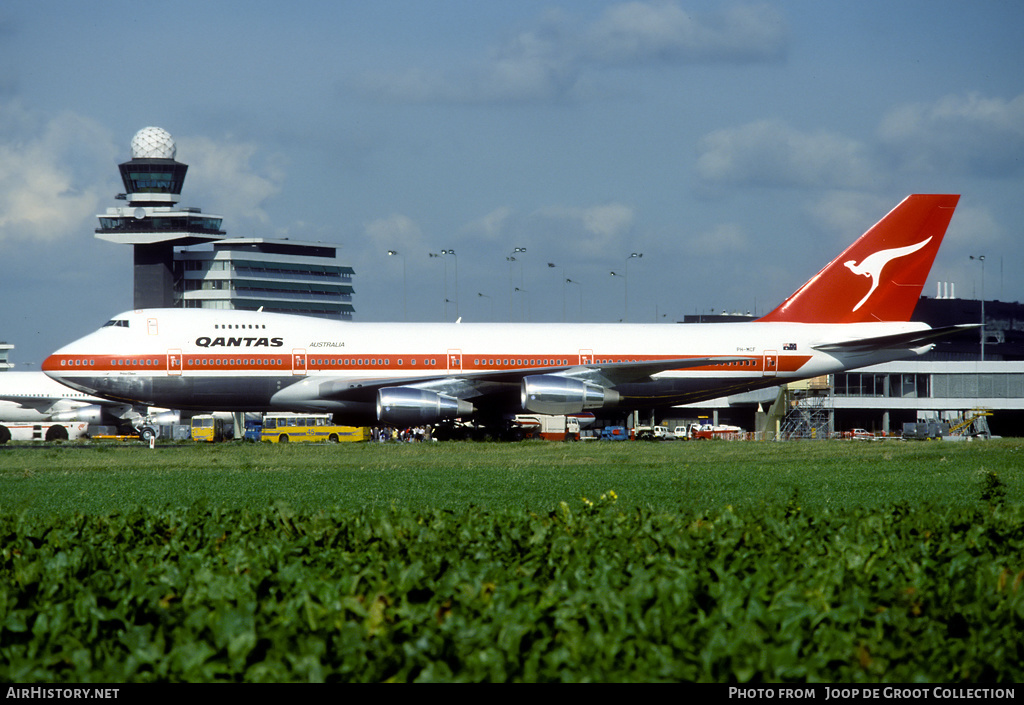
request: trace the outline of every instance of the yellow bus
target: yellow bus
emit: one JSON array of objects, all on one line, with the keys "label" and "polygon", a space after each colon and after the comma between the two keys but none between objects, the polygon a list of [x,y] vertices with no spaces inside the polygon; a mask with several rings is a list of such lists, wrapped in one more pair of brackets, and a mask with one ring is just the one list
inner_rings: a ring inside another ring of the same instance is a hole
[{"label": "yellow bus", "polygon": [[276,413],[264,415],[260,440],[278,443],[295,442],[348,442],[369,440],[370,434],[369,429],[365,427],[341,426],[334,424],[331,414],[305,414]]},{"label": "yellow bus", "polygon": [[212,442],[219,442],[225,439],[223,421],[219,418],[211,414],[200,414],[192,417],[191,422],[191,438],[193,441]]}]

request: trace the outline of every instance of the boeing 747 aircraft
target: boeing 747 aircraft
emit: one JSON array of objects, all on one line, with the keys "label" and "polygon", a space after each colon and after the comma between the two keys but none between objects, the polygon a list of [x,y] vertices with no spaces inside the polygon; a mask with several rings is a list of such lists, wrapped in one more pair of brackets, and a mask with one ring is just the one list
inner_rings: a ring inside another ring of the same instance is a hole
[{"label": "boeing 747 aircraft", "polygon": [[97,331],[56,351],[42,366],[47,375],[75,389],[119,402],[185,409],[328,411],[344,423],[412,425],[462,418],[491,422],[524,412],[552,415],[668,407],[923,354],[936,338],[951,331],[909,321],[960,196],[912,194],[767,316],[755,321],[688,325],[643,324],[355,323],[260,312],[189,309],[138,310],[119,314]]}]

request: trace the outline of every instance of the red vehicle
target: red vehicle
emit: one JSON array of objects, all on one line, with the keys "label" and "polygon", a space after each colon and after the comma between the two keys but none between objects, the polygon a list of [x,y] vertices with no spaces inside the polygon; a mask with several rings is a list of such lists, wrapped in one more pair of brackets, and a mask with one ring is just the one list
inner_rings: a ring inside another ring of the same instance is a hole
[{"label": "red vehicle", "polygon": [[739,426],[725,425],[699,424],[695,423],[690,425],[689,434],[689,439],[694,440],[731,439],[737,437],[744,432]]}]

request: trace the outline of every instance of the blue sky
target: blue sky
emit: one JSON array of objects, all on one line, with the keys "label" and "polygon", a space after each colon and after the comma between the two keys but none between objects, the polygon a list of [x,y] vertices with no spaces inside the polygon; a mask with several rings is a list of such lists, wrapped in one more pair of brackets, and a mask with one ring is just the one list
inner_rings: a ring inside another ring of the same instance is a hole
[{"label": "blue sky", "polygon": [[[985,255],[985,298],[1024,301],[1024,4],[1007,2],[751,2],[451,1],[95,3],[13,0],[0,7],[0,301],[0,339],[16,345],[11,357],[19,369],[35,369],[48,353],[132,306],[131,249],[94,239],[97,218],[122,190],[117,170],[136,131],[151,124],[170,131],[189,170],[181,204],[223,216],[227,233],[336,243],[342,262],[355,267],[356,320],[484,320],[669,322],[696,312],[767,312],[910,192],[953,192],[963,197],[924,293],[935,296],[937,280],[953,282],[960,297],[980,297],[982,271],[971,255]],[[453,249],[455,257],[429,257]]]}]

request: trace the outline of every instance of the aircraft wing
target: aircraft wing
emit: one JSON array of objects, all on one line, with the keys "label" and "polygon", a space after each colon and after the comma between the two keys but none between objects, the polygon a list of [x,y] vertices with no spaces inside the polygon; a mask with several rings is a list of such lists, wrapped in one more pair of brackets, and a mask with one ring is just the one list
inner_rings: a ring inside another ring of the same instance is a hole
[{"label": "aircraft wing", "polygon": [[389,378],[373,379],[345,377],[310,377],[275,394],[275,402],[281,403],[310,401],[314,399],[343,402],[374,402],[378,391],[383,388],[401,387],[428,391],[463,400],[472,401],[490,395],[516,391],[524,377],[550,375],[608,387],[630,382],[643,381],[660,372],[747,360],[751,358],[738,356],[718,357],[679,358],[650,361],[587,364],[570,366],[517,368],[508,370],[475,372],[456,372],[430,377]]},{"label": "aircraft wing", "polygon": [[718,364],[750,360],[752,358],[739,356],[717,357],[683,358],[636,362],[605,363],[575,366],[558,372],[517,371],[519,379],[526,374],[558,374],[562,376],[586,381],[607,386],[616,386],[623,383],[643,381],[658,373],[673,370],[701,367]]},{"label": "aircraft wing", "polygon": [[850,353],[871,352],[879,350],[916,348],[928,345],[938,339],[979,328],[981,324],[960,324],[957,325],[890,335],[865,338],[829,343],[815,344],[814,349],[824,352]]},{"label": "aircraft wing", "polygon": [[11,396],[0,394],[0,402],[4,402],[9,406],[4,408],[21,409],[35,412],[42,416],[48,415],[56,404],[58,400],[48,397],[27,397],[23,395],[17,395]]}]

